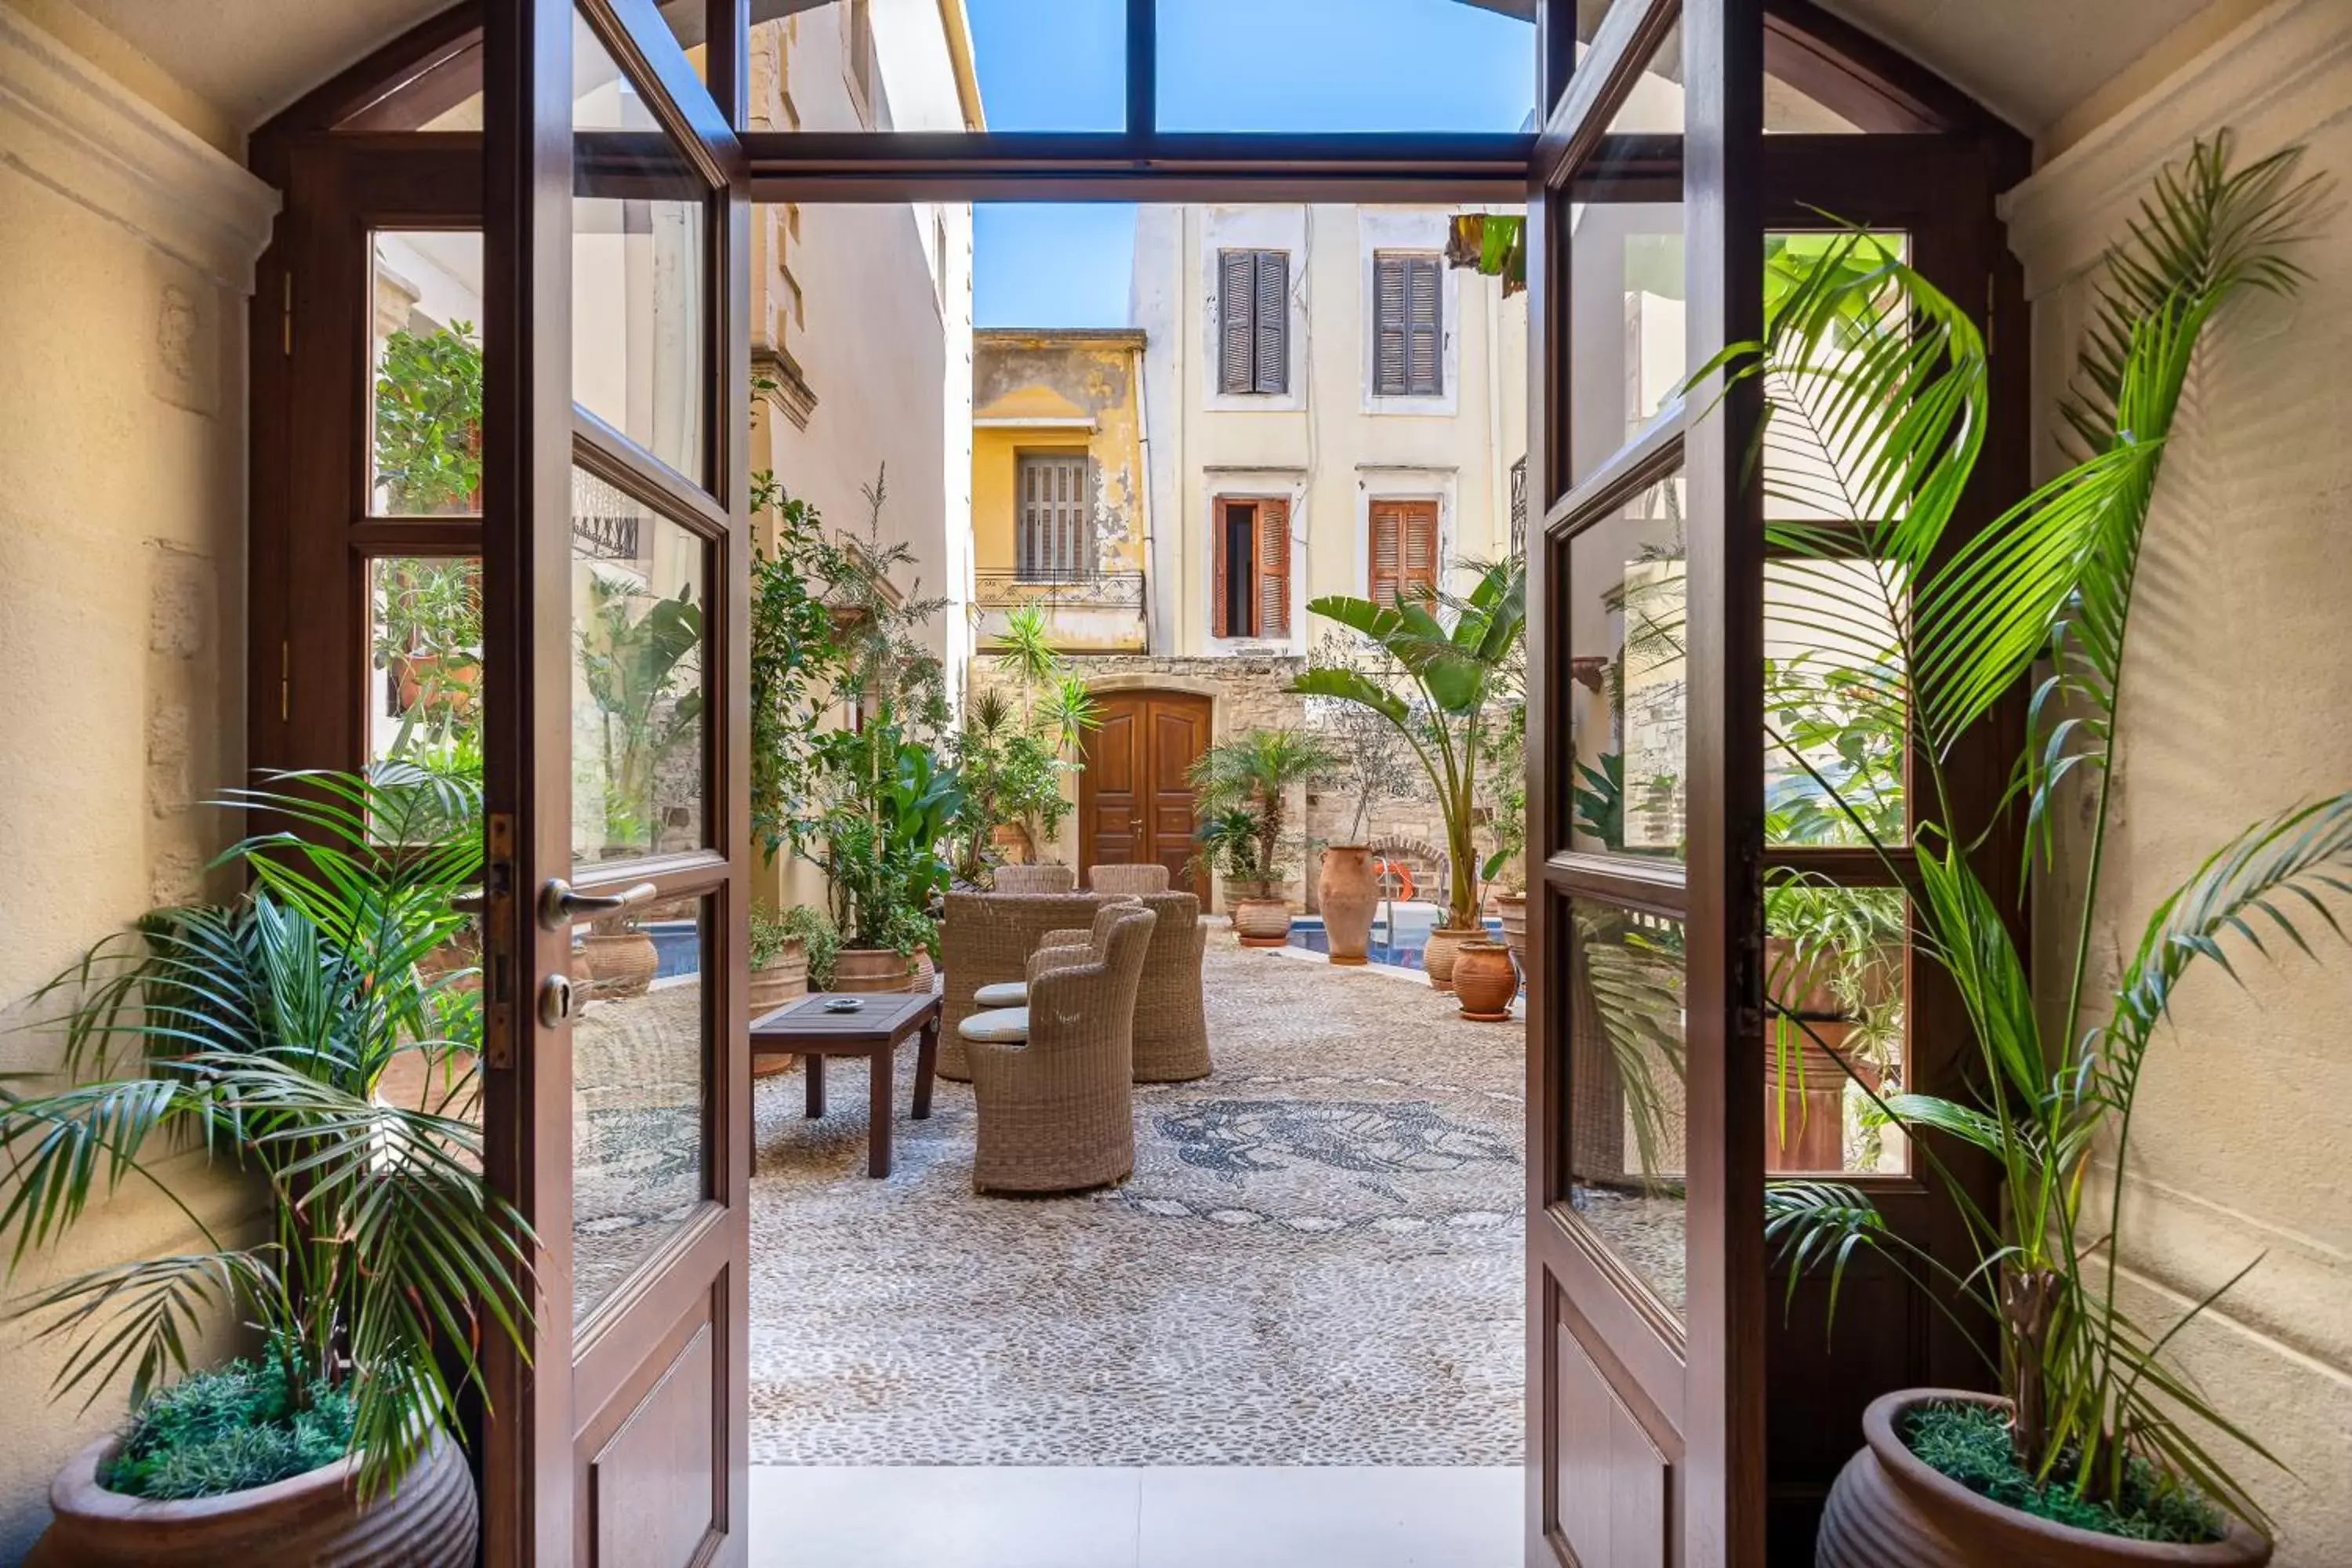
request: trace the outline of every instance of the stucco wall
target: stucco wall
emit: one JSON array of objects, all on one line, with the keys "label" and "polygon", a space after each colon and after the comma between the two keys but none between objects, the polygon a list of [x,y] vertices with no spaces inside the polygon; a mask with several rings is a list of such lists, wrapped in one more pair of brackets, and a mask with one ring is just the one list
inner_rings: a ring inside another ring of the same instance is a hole
[{"label": "stucco wall", "polygon": [[[1304,605],[1315,595],[1369,592],[1369,506],[1375,498],[1436,500],[1442,551],[1449,561],[1498,557],[1509,545],[1509,468],[1525,452],[1524,299],[1502,300],[1499,281],[1449,268],[1443,273],[1444,394],[1439,397],[1381,397],[1370,394],[1371,258],[1377,250],[1442,250],[1451,208],[1333,205],[1191,205],[1139,208],[1130,320],[1147,331],[1146,405],[1151,426],[1153,651],[1178,654],[1307,652],[1314,631]],[[1212,637],[1213,506],[1218,496],[1266,496],[1288,500],[1293,540],[1291,636],[1276,643]],[[1216,392],[1215,266],[1219,249],[1270,247],[1291,253],[1288,391],[1279,395],[1228,395]]]},{"label": "stucco wall", "polygon": [[[2109,847],[2095,917],[2095,982],[2108,983],[2158,901],[2236,830],[2293,804],[2352,788],[2352,453],[2340,437],[2352,420],[2352,224],[2339,204],[2300,259],[2315,275],[2294,302],[2249,298],[2218,321],[2200,357],[2159,485],[2130,635]],[[2259,1256],[2255,1269],[2181,1342],[2183,1362],[2220,1403],[2275,1450],[2292,1475],[2242,1458],[2240,1469],[2282,1525],[2279,1563],[2302,1568],[2352,1563],[2352,1211],[2344,1174],[2352,1163],[2352,954],[2329,942],[2318,962],[2246,955],[2243,990],[2213,967],[2189,982],[2150,1060],[2135,1123],[2123,1251],[2126,1305],[2162,1323]],[[2013,196],[2008,211],[2034,303],[2042,472],[2053,469],[2053,399],[2071,366],[2100,247],[2118,236],[2156,169],[2222,125],[2237,131],[2243,160],[2299,142],[2343,192],[2352,171],[2352,12],[2325,0],[2282,0],[2202,49],[2072,142]],[[2065,970],[2072,910],[2050,897],[2036,910],[2045,997]],[[2070,869],[2083,848],[2079,821],[2064,841]]]},{"label": "stucco wall", "polygon": [[[239,780],[243,763],[245,310],[274,198],[212,145],[12,7],[0,5],[0,387],[7,388],[0,431],[0,861],[9,868],[0,903],[0,1073],[37,1069],[55,1060],[54,1037],[15,1031],[33,1016],[23,999],[93,942],[154,904],[224,891],[203,870],[229,824],[195,804]],[[48,1396],[58,1351],[31,1342],[32,1323],[0,1321],[0,1561],[16,1561],[46,1521],[46,1489],[67,1454],[122,1419],[121,1393],[104,1394],[86,1416]],[[78,1244],[16,1279],[16,1290],[64,1273],[190,1245],[190,1228],[173,1207],[135,1181],[89,1215]],[[203,1178],[196,1160],[183,1155],[163,1168],[201,1215],[234,1229],[251,1195]]]},{"label": "stucco wall", "polygon": [[[754,398],[751,468],[772,469],[787,492],[816,505],[830,530],[865,535],[868,509],[864,489],[884,476],[883,537],[912,545],[923,596],[949,596],[950,607],[926,628],[926,640],[959,681],[970,651],[971,207],[965,203],[782,205],[755,210],[752,321],[755,373],[784,384]],[[752,29],[752,121],[761,130],[855,131],[875,115],[904,130],[960,127],[962,112],[935,6],[877,7],[875,41],[887,102],[862,107],[853,94],[842,30],[850,8],[833,4]],[[766,895],[789,902],[823,903],[823,881],[810,867],[782,863],[759,878]]]}]

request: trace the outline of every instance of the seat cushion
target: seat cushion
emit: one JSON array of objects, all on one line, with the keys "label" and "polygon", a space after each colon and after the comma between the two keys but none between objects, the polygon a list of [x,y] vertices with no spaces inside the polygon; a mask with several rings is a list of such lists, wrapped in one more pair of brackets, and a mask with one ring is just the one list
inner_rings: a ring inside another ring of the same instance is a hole
[{"label": "seat cushion", "polygon": [[974,1003],[979,1008],[989,1009],[1024,1007],[1028,1000],[1028,986],[1025,981],[1007,981],[982,985],[976,990],[973,996]]},{"label": "seat cushion", "polygon": [[963,1019],[959,1026],[959,1034],[966,1041],[1006,1044],[1025,1043],[1029,1036],[1029,1015],[1026,1006],[995,1009],[976,1013]]}]

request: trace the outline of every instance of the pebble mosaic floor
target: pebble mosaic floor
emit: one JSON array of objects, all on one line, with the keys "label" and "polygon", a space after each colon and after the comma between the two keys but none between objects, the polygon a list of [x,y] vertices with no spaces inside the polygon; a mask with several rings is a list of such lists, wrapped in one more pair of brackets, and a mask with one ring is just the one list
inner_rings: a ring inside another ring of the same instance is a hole
[{"label": "pebble mosaic floor", "polygon": [[913,1047],[898,1067],[901,1108],[893,1176],[866,1179],[864,1064],[829,1063],[829,1116],[804,1121],[798,1073],[762,1080],[756,1094],[751,1296],[751,1456],[755,1463],[821,1465],[1517,1465],[1521,1452],[1524,1030],[1459,1020],[1450,1000],[1399,979],[1242,949],[1213,931],[1205,976],[1215,1074],[1199,1083],[1138,1088],[1138,1169],[1124,1186],[1073,1198],[979,1198],[971,1189],[973,1106],[969,1087],[943,1081],[929,1121],[905,1119]]}]

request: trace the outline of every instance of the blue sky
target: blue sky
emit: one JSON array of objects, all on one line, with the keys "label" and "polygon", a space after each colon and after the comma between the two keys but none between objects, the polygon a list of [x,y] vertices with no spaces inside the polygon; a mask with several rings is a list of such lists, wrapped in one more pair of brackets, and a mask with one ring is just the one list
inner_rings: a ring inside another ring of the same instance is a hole
[{"label": "blue sky", "polygon": [[[1171,131],[1517,131],[1532,105],[1533,26],[1456,0],[1160,0],[1159,90],[1160,127]],[[1124,113],[1124,0],[968,0],[983,105],[992,130],[1118,130]],[[975,319],[982,326],[1114,326],[1127,324],[1134,209],[1124,205],[984,205],[976,212]]]}]

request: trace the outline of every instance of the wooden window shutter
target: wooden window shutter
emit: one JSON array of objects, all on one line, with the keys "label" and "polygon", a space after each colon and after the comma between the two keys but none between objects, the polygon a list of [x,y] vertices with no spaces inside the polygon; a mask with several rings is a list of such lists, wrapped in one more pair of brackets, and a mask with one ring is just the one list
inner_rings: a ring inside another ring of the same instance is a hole
[{"label": "wooden window shutter", "polygon": [[1438,533],[1438,507],[1433,500],[1407,503],[1400,508],[1402,545],[1398,591],[1402,597],[1423,601],[1433,596],[1437,586]]},{"label": "wooden window shutter", "polygon": [[1403,258],[1403,287],[1407,343],[1405,389],[1412,395],[1440,395],[1443,391],[1442,352],[1442,299],[1440,262],[1436,257],[1418,256]]},{"label": "wooden window shutter", "polygon": [[1214,578],[1212,608],[1212,634],[1219,637],[1231,637],[1228,614],[1229,595],[1229,552],[1227,543],[1230,529],[1227,505],[1220,500],[1213,508],[1213,535]]},{"label": "wooden window shutter", "polygon": [[1220,251],[1218,297],[1220,343],[1218,389],[1221,394],[1240,394],[1254,391],[1255,267],[1254,252],[1243,251]]},{"label": "wooden window shutter", "polygon": [[1289,634],[1288,612],[1291,545],[1286,500],[1262,500],[1257,508],[1258,623],[1255,634],[1261,637],[1286,637]]},{"label": "wooden window shutter", "polygon": [[1403,526],[1402,509],[1396,502],[1374,501],[1370,510],[1370,598],[1382,607],[1393,607],[1399,600]]},{"label": "wooden window shutter", "polygon": [[1265,249],[1255,254],[1254,359],[1252,390],[1264,394],[1286,394],[1287,387],[1287,252]]},{"label": "wooden window shutter", "polygon": [[1407,388],[1406,258],[1381,252],[1375,256],[1373,326],[1374,335],[1374,393],[1379,395],[1402,395]]}]

